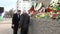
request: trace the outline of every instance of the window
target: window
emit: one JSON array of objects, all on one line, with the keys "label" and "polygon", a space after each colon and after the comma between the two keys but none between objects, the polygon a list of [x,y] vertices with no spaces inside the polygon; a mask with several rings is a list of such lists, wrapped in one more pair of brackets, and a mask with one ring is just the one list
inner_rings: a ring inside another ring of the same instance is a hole
[{"label": "window", "polygon": [[0,13],[3,13],[4,9],[4,7],[0,7]]}]

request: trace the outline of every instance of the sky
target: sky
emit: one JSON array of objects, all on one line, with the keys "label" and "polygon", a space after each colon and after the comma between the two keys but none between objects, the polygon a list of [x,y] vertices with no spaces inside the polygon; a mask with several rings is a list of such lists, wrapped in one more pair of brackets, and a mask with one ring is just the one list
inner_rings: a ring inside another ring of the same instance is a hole
[{"label": "sky", "polygon": [[[0,0],[0,7],[4,7],[5,11],[7,11],[13,8],[16,8],[16,4],[17,0]],[[54,1],[56,0],[52,0]]]},{"label": "sky", "polygon": [[11,9],[16,7],[16,4],[17,0],[0,0],[0,7],[4,7],[5,11],[7,11]]}]

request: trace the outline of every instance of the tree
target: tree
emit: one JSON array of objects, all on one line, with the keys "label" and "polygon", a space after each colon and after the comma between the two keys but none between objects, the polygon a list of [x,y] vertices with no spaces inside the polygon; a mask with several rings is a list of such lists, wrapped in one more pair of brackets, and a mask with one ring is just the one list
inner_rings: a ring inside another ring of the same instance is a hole
[{"label": "tree", "polygon": [[14,12],[13,9],[10,9],[9,12],[10,17],[13,17]]},{"label": "tree", "polygon": [[4,18],[12,18],[14,13],[13,9],[8,10],[10,11],[5,11]]}]

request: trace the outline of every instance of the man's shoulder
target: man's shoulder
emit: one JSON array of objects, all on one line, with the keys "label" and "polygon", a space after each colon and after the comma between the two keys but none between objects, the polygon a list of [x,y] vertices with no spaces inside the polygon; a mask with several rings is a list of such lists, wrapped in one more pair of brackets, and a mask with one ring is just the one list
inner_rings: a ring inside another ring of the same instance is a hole
[{"label": "man's shoulder", "polygon": [[24,16],[24,14],[21,14],[21,16]]},{"label": "man's shoulder", "polygon": [[17,13],[12,14],[15,15],[17,15]]}]

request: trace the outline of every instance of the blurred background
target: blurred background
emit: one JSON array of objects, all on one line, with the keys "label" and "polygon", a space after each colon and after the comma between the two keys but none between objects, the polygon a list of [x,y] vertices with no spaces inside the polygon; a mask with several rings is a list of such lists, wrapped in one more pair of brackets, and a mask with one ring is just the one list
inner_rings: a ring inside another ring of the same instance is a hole
[{"label": "blurred background", "polygon": [[[33,5],[34,7],[34,9],[37,10],[39,9],[39,7],[42,8],[40,7],[43,2],[44,5],[46,9],[51,3],[56,2],[54,3],[60,2],[60,0],[0,0],[0,34],[12,34],[12,31],[11,26],[13,14],[17,12],[17,10],[22,10],[20,11],[26,10],[28,13],[29,8],[30,10]],[[39,4],[37,5],[39,6],[35,8],[35,6],[38,1]],[[22,13],[22,12],[21,11],[21,13]]]}]

